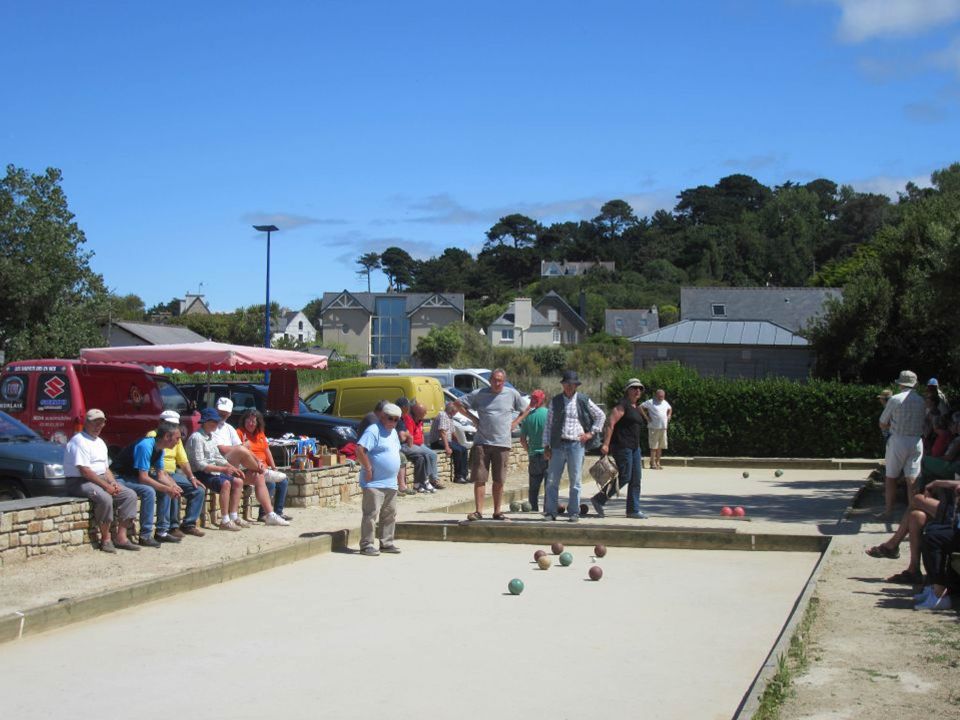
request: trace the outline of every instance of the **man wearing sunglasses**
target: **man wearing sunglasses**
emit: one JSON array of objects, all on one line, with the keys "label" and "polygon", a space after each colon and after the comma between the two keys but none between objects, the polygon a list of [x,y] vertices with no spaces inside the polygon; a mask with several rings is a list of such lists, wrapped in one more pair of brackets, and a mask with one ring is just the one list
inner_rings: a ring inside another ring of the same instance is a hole
[{"label": "man wearing sunglasses", "polygon": [[[397,431],[397,425],[401,416],[401,410],[395,403],[385,403],[382,408],[377,421],[366,428],[357,443],[357,459],[361,466],[360,485],[363,494],[360,553],[366,556],[377,556],[383,553],[397,554],[401,551],[394,544],[396,517],[397,477],[400,466],[400,441]],[[380,548],[375,547],[377,520],[380,524]]]}]

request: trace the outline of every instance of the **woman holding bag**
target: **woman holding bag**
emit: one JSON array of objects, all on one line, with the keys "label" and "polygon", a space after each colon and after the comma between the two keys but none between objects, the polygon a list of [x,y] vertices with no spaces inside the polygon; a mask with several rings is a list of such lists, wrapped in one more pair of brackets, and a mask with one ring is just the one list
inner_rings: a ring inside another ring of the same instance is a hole
[{"label": "woman holding bag", "polygon": [[645,519],[646,515],[640,511],[640,499],[642,464],[642,456],[640,444],[641,430],[645,422],[639,407],[645,387],[639,379],[631,378],[626,384],[623,397],[611,412],[600,451],[604,456],[611,454],[618,468],[618,478],[612,481],[591,498],[592,506],[599,517],[605,517],[604,506],[611,496],[617,493],[620,487],[628,486],[626,517],[634,519]]}]

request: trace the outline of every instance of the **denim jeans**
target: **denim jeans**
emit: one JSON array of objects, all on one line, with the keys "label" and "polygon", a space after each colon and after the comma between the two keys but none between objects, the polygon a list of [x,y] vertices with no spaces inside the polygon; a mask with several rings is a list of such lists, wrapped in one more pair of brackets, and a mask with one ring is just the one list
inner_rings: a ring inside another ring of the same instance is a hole
[{"label": "denim jeans", "polygon": [[546,476],[548,464],[542,452],[540,452],[528,457],[528,478],[529,482],[528,495],[528,499],[532,507],[532,511],[539,511],[539,498],[540,490]]},{"label": "denim jeans", "polygon": [[432,480],[437,480],[437,454],[429,448],[423,445],[414,445],[412,446],[402,446],[401,451],[414,465],[415,474],[414,477],[415,482],[420,483]]},{"label": "denim jeans", "polygon": [[118,482],[136,493],[140,503],[140,536],[145,537],[153,536],[155,510],[159,509],[160,515],[165,516],[169,514],[170,497],[164,493],[160,493],[159,499],[154,488],[150,486],[128,478],[117,477]]},{"label": "denim jeans", "polygon": [[570,485],[567,509],[567,514],[572,517],[578,517],[581,497],[581,475],[585,452],[584,445],[577,440],[563,440],[559,446],[553,447],[546,482],[544,509],[546,514],[557,515],[558,513],[560,479],[566,466]]},{"label": "denim jeans", "polygon": [[[454,478],[466,479],[468,475],[468,450],[453,439],[448,440],[450,448],[453,452],[451,458],[454,469]],[[437,451],[437,457],[444,451],[444,446],[441,440],[431,445],[431,448]]]},{"label": "denim jeans", "polygon": [[[203,510],[204,503],[206,496],[206,491],[203,485],[197,488],[180,472],[169,473],[182,492],[187,504],[186,514],[182,523],[183,527],[195,527]],[[170,499],[168,513],[164,514],[161,509],[164,500],[160,499],[158,503],[157,531],[161,534],[171,529],[176,529],[181,526],[180,517],[181,499]]]},{"label": "denim jeans", "polygon": [[642,454],[641,449],[617,448],[613,454],[618,470],[619,486],[627,485],[628,489],[626,507],[627,513],[635,513],[640,511],[641,480],[642,472]]},{"label": "denim jeans", "polygon": [[[282,515],[285,508],[285,500],[288,489],[289,482],[286,478],[279,482],[274,482],[268,481],[265,483],[268,494],[273,504],[274,512],[278,515]],[[264,509],[260,507],[258,513],[258,520],[262,520],[265,515]]]}]

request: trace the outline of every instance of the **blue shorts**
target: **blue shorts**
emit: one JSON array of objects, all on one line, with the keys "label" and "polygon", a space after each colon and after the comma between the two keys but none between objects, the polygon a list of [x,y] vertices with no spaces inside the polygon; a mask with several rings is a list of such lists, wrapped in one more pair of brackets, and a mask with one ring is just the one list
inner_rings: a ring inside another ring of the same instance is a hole
[{"label": "blue shorts", "polygon": [[194,473],[195,477],[205,486],[214,492],[219,492],[224,483],[231,483],[233,479],[231,476],[220,473],[215,474],[200,471]]}]

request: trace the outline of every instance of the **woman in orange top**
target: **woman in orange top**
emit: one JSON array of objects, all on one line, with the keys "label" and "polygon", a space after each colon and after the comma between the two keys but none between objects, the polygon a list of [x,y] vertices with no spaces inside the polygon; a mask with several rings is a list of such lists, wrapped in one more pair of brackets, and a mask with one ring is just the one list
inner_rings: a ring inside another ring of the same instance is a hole
[{"label": "woman in orange top", "polygon": [[[279,516],[288,521],[293,519],[284,513],[284,508],[288,485],[288,480],[285,474],[277,470],[264,429],[264,418],[258,409],[251,408],[242,415],[237,433],[244,444],[259,461],[263,463],[267,490],[273,500],[274,510]],[[263,510],[261,507],[258,520],[263,521]]]}]

